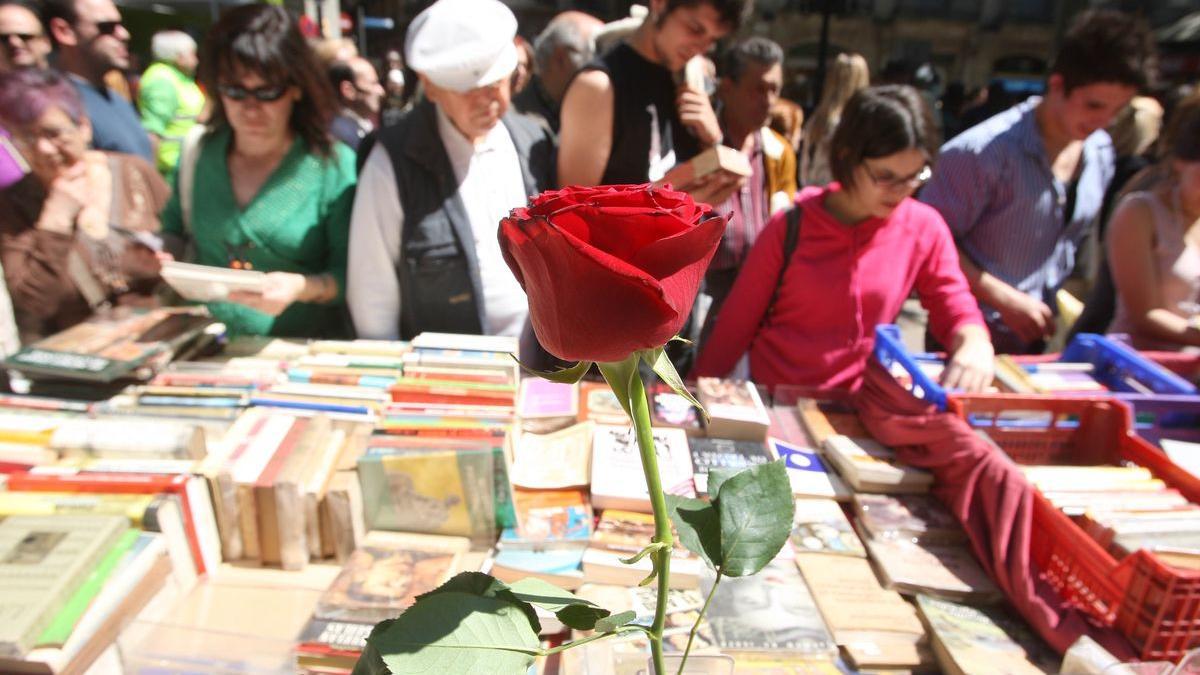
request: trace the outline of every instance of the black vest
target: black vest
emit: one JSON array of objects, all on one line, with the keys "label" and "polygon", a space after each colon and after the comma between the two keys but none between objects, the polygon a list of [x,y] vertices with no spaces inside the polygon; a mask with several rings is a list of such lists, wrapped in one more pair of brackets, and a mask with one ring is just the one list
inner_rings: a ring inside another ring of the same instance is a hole
[{"label": "black vest", "polygon": [[701,151],[699,142],[680,122],[675,101],[677,88],[670,72],[663,66],[649,62],[626,42],[621,42],[579,71],[598,70],[607,73],[613,88],[613,122],[611,151],[600,182],[601,185],[639,184],[649,182],[650,154],[652,142],[652,129],[657,128],[660,145],[660,157],[674,149],[676,164],[690,159]]},{"label": "black vest", "polygon": [[[392,161],[403,216],[402,246],[397,271],[401,289],[400,337],[407,341],[423,331],[481,334],[485,325],[482,286],[474,244],[474,237],[452,168],[439,135],[434,104],[423,100],[393,126],[382,129],[378,138]],[[556,158],[552,141],[544,130],[534,122],[511,112],[502,119],[516,150],[527,195],[534,195],[553,187]]]}]

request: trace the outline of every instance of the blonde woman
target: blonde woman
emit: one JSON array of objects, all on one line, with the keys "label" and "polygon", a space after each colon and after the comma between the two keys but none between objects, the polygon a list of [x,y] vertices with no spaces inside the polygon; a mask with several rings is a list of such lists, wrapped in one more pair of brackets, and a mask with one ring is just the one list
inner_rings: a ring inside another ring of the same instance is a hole
[{"label": "blonde woman", "polygon": [[843,109],[854,93],[869,86],[870,82],[869,68],[864,57],[856,53],[841,53],[833,62],[825,78],[821,101],[804,131],[805,146],[802,152],[800,174],[801,184],[805,186],[824,186],[832,180],[829,162],[829,145],[840,118]]}]

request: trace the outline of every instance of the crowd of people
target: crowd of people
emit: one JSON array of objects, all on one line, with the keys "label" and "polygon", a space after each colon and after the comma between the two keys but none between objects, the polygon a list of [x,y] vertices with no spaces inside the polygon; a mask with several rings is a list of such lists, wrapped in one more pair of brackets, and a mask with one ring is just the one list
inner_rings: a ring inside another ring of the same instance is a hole
[{"label": "crowd of people", "polygon": [[[296,18],[275,4],[242,5],[226,10],[199,46],[185,31],[163,31],[151,39],[154,62],[128,92],[129,35],[112,0],[0,0],[0,257],[9,297],[0,299],[5,349],[50,335],[114,305],[148,306],[165,301],[158,269],[168,259],[267,273],[263,293],[235,293],[208,308],[233,334],[406,340],[425,330],[521,336],[523,348],[536,348],[523,291],[504,262],[497,239],[498,222],[531,195],[561,186],[655,183],[674,167],[721,143],[746,156],[750,175],[720,169],[677,187],[728,219],[690,323],[696,346],[693,375],[747,375],[764,384],[854,387],[871,350],[875,324],[892,322],[913,293],[930,313],[928,342],[947,352],[946,385],[975,391],[990,383],[993,353],[1038,353],[1057,329],[1055,297],[1073,275],[1096,276],[1085,317],[1091,329],[1128,332],[1138,346],[1180,350],[1200,342],[1200,97],[1182,92],[1171,101],[1152,99],[1156,59],[1150,33],[1137,19],[1114,11],[1084,11],[1062,37],[1044,92],[964,129],[959,107],[935,117],[928,96],[908,84],[872,84],[869,64],[860,54],[838,54],[807,124],[801,106],[783,99],[783,50],[765,37],[737,38],[753,0],[651,0],[643,17],[608,25],[578,10],[561,13],[530,42],[518,36],[518,20],[500,0],[438,0],[411,22],[402,45],[379,68],[344,40],[314,43],[302,35]],[[1087,241],[1103,235],[1096,260],[1084,265]]]}]

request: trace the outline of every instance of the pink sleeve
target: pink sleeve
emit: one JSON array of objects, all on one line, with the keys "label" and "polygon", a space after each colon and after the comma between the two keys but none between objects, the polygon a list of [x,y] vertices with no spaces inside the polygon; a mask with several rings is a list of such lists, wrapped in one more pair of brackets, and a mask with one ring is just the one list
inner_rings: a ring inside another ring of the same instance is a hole
[{"label": "pink sleeve", "polygon": [[950,345],[953,338],[963,326],[973,324],[986,325],[976,300],[960,267],[958,252],[948,227],[940,215],[932,209],[922,208],[923,215],[927,222],[920,229],[929,240],[926,257],[918,273],[915,286],[922,304],[929,313],[929,325],[933,336],[944,346]]},{"label": "pink sleeve", "polygon": [[741,268],[736,280],[719,313],[714,327],[705,344],[700,346],[701,350],[693,370],[692,376],[727,377],[750,346],[767,311],[776,282],[782,268],[782,254],[785,235],[787,209],[777,212],[756,240]]}]

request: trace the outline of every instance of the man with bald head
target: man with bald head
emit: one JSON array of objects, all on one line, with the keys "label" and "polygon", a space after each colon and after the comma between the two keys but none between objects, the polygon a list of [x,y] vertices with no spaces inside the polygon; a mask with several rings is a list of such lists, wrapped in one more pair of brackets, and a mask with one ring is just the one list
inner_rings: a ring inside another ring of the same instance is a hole
[{"label": "man with bald head", "polygon": [[367,59],[356,56],[343,61],[335,61],[329,68],[329,77],[339,104],[339,111],[332,121],[330,128],[331,135],[357,151],[362,140],[375,129],[385,92],[374,67]]},{"label": "man with bald head", "polygon": [[530,84],[514,97],[512,103],[515,110],[535,118],[548,129],[557,135],[560,121],[559,112],[563,97],[572,78],[595,55],[593,35],[603,24],[600,20],[583,12],[571,10],[559,14],[553,18],[534,42],[534,76]]}]

